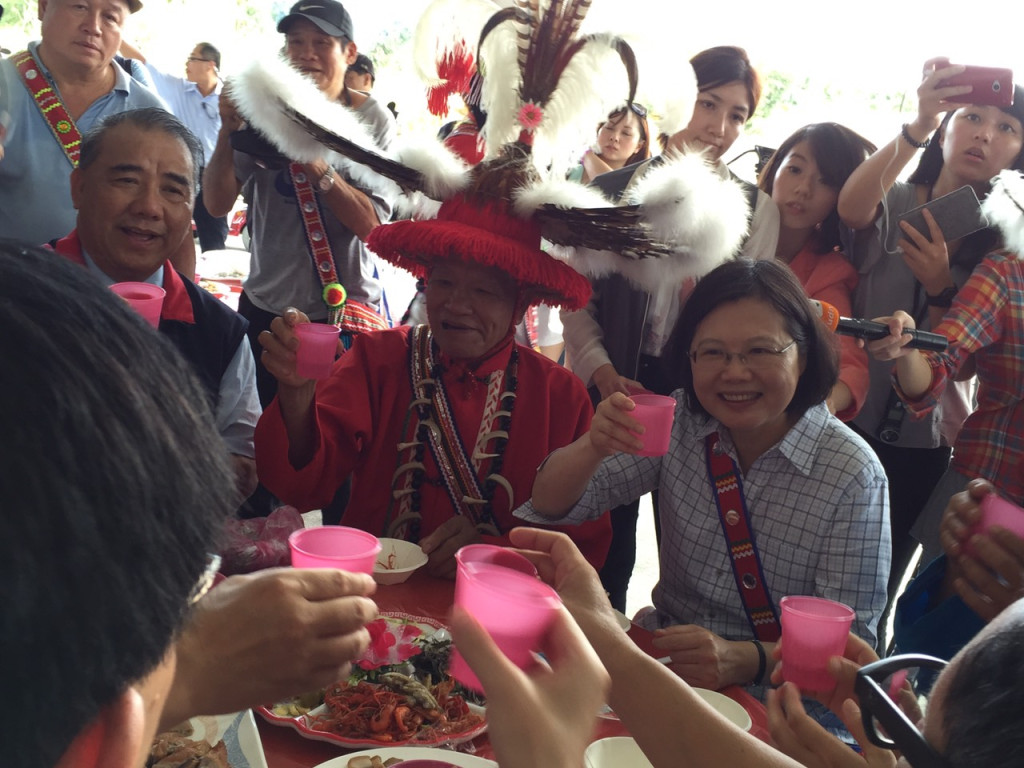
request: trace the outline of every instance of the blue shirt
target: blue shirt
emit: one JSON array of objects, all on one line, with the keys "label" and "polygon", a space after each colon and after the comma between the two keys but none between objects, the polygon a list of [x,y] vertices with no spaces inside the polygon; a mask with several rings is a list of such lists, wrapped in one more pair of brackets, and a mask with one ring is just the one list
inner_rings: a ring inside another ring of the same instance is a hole
[{"label": "blue shirt", "polygon": [[[38,245],[64,236],[76,227],[76,213],[71,201],[69,177],[73,167],[9,58],[0,61],[0,112],[7,110],[11,120],[4,146],[4,156],[0,163],[0,236],[19,239]],[[166,107],[158,96],[133,80],[120,66],[114,64],[115,84],[111,91],[97,99],[77,120],[77,127],[83,135],[104,117],[124,111],[146,107]],[[38,67],[56,91],[56,83],[36,54],[38,42],[28,46]]]},{"label": "blue shirt", "polygon": [[204,154],[204,164],[208,163],[213,152],[221,125],[221,119],[219,111],[219,96],[222,90],[222,85],[219,81],[215,89],[208,96],[203,96],[196,84],[184,78],[164,73],[147,61],[146,65],[157,92],[166,103],[170,111],[190,129],[202,145]]}]

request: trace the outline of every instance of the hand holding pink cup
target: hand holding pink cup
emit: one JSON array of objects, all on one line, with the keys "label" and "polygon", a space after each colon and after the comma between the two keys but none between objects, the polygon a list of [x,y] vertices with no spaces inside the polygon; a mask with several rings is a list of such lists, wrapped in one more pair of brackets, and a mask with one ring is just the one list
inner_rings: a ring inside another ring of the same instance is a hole
[{"label": "hand holding pink cup", "polygon": [[669,446],[676,402],[673,397],[646,393],[630,394],[635,407],[629,414],[643,425],[646,431],[638,437],[644,442],[644,449],[636,453],[641,456],[660,456],[667,453]]},{"label": "hand holding pink cup", "polygon": [[296,371],[299,376],[309,379],[324,379],[329,377],[336,356],[339,331],[336,326],[319,323],[300,323],[294,327],[294,331],[299,340],[299,346],[296,352]]},{"label": "hand holding pink cup", "polygon": [[165,290],[161,287],[150,283],[132,281],[115,283],[110,286],[111,290],[122,298],[154,328],[158,327],[162,310],[162,306],[165,296]]},{"label": "hand holding pink cup", "polygon": [[855,612],[844,604],[822,598],[807,596],[788,596],[781,599],[782,649],[783,678],[805,691],[828,691],[835,687],[836,681],[828,671],[827,667],[830,657],[843,655]]},{"label": "hand holding pink cup", "polygon": [[[487,631],[498,647],[514,664],[524,669],[533,663],[533,651],[539,648],[544,636],[561,607],[561,600],[555,590],[535,577],[509,567],[485,562],[467,562],[459,566],[456,577],[455,603],[476,619]],[[450,674],[468,688],[478,691],[483,690],[479,680],[455,647],[451,655]]]},{"label": "hand holding pink cup", "polygon": [[350,527],[326,525],[318,527],[301,529],[292,533],[289,537],[289,547],[291,551],[291,565],[296,568],[334,568],[355,573],[372,574],[381,545],[378,539],[370,533]]}]

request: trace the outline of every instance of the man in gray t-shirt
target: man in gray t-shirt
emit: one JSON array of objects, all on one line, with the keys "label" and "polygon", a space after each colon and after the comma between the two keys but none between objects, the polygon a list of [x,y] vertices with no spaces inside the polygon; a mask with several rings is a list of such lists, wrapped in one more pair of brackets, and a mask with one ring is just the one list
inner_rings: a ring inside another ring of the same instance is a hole
[{"label": "man in gray t-shirt", "polygon": [[[231,150],[230,135],[243,124],[230,99],[221,94],[222,125],[213,154],[204,173],[204,192],[208,209],[215,215],[229,211],[244,184],[251,191],[248,212],[251,235],[250,271],[239,304],[239,312],[250,321],[249,334],[257,361],[262,351],[256,339],[288,306],[298,308],[316,322],[327,319],[327,308],[322,299],[322,284],[309,250],[306,231],[289,167],[274,169],[259,166],[253,156]],[[350,16],[337,0],[308,0],[296,4],[277,26],[285,36],[285,53],[295,68],[312,79],[327,98],[346,105],[357,114],[382,149],[386,149],[396,131],[392,115],[369,95],[346,88],[344,74],[357,55]],[[302,168],[315,193],[339,282],[345,287],[349,299],[378,310],[382,296],[373,256],[361,242],[374,226],[391,218],[391,201],[385,187],[377,188],[342,177],[321,159]],[[257,378],[261,402],[266,406],[276,392],[276,380],[258,363]]]}]

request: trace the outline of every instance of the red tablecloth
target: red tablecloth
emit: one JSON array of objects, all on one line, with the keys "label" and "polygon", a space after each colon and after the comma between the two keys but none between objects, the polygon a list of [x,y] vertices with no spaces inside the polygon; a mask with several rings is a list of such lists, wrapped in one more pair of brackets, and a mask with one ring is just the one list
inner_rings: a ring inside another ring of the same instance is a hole
[{"label": "red tablecloth", "polygon": [[[379,586],[375,598],[381,611],[404,612],[413,615],[447,621],[453,595],[454,585],[451,581],[436,579],[421,573],[416,573],[403,585]],[[257,719],[268,768],[311,768],[349,751],[336,745],[306,739],[291,729],[270,724],[257,715]],[[761,739],[768,741],[767,717],[763,705],[739,687],[733,686],[720,691],[739,703],[750,715],[753,722],[751,733]],[[594,739],[628,734],[625,728],[615,720],[596,718]],[[629,633],[641,648],[655,656],[651,644],[651,633],[634,625]],[[486,733],[472,742],[477,754],[483,757],[494,758]]]}]

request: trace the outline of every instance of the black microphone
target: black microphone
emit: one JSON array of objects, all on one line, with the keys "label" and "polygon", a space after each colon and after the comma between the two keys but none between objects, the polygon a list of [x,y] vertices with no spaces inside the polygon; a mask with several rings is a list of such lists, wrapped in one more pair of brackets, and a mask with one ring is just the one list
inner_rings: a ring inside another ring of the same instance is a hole
[{"label": "black microphone", "polygon": [[[812,299],[811,302],[819,312],[822,322],[836,334],[850,336],[869,341],[881,339],[890,335],[889,327],[885,324],[863,319],[854,319],[841,317],[837,309],[830,304]],[[948,339],[940,334],[914,329],[904,329],[902,334],[911,336],[911,339],[906,346],[927,351],[944,351],[948,346]]]}]

